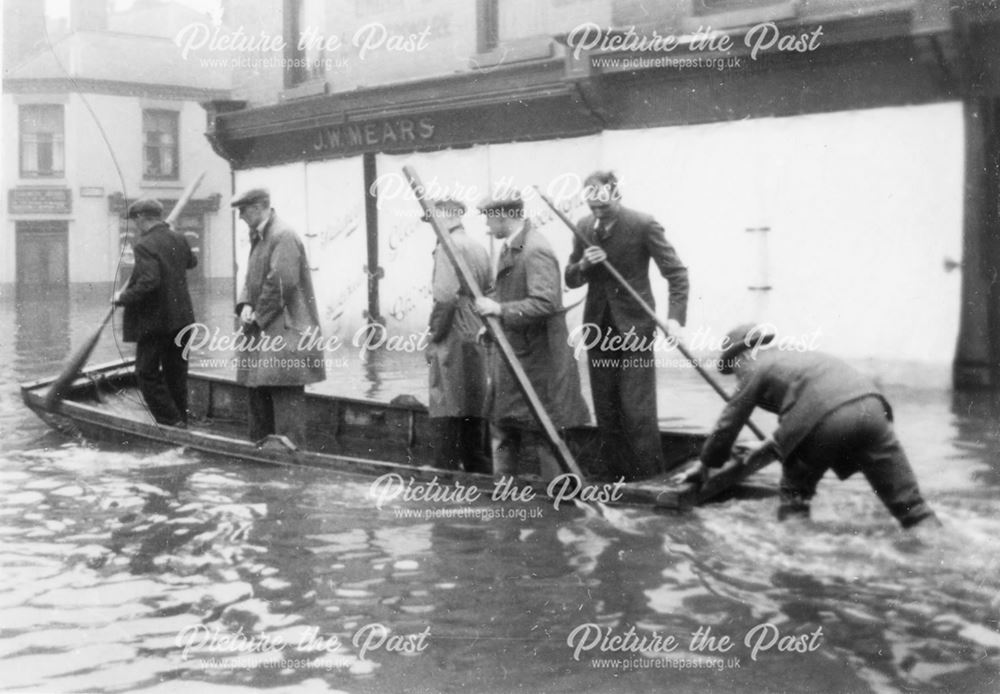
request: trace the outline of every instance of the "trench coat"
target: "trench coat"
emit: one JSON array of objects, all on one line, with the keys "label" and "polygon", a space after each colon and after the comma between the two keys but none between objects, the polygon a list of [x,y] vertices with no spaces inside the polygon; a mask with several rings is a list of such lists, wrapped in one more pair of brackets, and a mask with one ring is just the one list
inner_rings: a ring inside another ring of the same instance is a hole
[{"label": "trench coat", "polygon": [[[432,296],[434,301],[430,323],[431,340],[427,355],[429,367],[429,397],[428,408],[430,417],[485,417],[486,411],[487,365],[485,347],[477,341],[477,335],[483,323],[474,312],[472,296],[463,289],[453,266],[439,243],[433,254]],[[487,292],[490,282],[490,261],[486,249],[469,237],[462,228],[450,233],[451,241],[476,280],[481,291]]]},{"label": "trench coat", "polygon": [[[550,417],[559,429],[589,424],[590,416],[581,392],[579,376],[569,343],[563,307],[559,265],[551,245],[541,233],[528,224],[499,259],[492,298],[501,305],[501,321],[504,332]],[[491,382],[488,400],[490,421],[538,428],[527,402],[520,393],[513,371],[504,363],[498,349],[493,349],[491,356]]]},{"label": "trench coat", "polygon": [[197,266],[197,259],[184,236],[174,231],[165,222],[152,226],[134,242],[135,265],[130,281],[117,302],[124,306],[123,327],[123,339],[127,342],[136,342],[151,335],[172,335],[194,321],[193,307],[186,280],[186,271]]},{"label": "trench coat", "polygon": [[[238,355],[237,382],[250,387],[304,385],[324,380],[325,369],[320,342],[318,311],[305,249],[299,236],[273,212],[260,234],[253,232],[245,282],[236,305],[236,314],[240,314],[243,306],[249,304],[255,313],[258,330],[251,330],[247,336],[253,338]],[[281,338],[280,348],[275,338]]]}]

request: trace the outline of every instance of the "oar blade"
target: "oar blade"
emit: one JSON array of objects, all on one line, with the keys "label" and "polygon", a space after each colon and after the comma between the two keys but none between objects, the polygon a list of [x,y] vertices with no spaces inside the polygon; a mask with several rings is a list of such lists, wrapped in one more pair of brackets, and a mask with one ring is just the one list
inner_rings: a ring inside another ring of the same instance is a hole
[{"label": "oar blade", "polygon": [[45,409],[51,412],[55,410],[56,405],[64,396],[69,387],[88,360],[99,340],[104,328],[110,319],[114,311],[113,305],[108,311],[100,324],[87,339],[68,359],[63,369],[53,383],[45,397],[44,403]]}]

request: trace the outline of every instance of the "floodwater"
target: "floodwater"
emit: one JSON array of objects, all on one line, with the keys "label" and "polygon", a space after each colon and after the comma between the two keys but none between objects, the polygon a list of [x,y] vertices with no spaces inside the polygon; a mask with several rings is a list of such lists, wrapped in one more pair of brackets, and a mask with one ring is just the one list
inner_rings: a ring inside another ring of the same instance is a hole
[{"label": "floodwater", "polygon": [[[17,383],[50,374],[99,319],[106,299],[96,295],[0,303],[5,332],[0,337],[0,514],[0,690],[53,692],[232,692],[258,690],[306,692],[748,692],[995,692],[1000,690],[1000,552],[1000,405],[992,398],[924,388],[922,374],[911,372],[908,386],[887,384],[900,431],[923,488],[946,527],[937,535],[914,537],[899,530],[860,477],[822,483],[810,523],[776,524],[775,469],[765,470],[756,489],[680,516],[614,508],[605,515],[573,506],[556,509],[548,501],[390,501],[378,509],[367,477],[232,463],[185,451],[95,445],[52,432],[20,403]],[[388,354],[334,369],[325,388],[383,400],[405,392],[423,398],[424,374],[421,360]],[[671,425],[705,429],[719,409],[713,394],[689,372],[661,373],[663,419]],[[226,295],[203,299],[202,311],[222,324],[230,307]],[[128,352],[107,334],[97,349],[95,363]]]}]

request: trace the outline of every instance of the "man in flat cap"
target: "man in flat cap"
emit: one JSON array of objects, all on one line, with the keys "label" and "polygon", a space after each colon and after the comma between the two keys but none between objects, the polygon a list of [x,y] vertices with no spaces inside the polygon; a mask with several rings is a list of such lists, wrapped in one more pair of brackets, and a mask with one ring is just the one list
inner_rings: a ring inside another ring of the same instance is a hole
[{"label": "man in flat cap", "polygon": [[124,341],[136,343],[135,371],[138,385],[148,409],[158,424],[184,427],[187,421],[187,382],[188,364],[183,355],[185,345],[176,342],[177,334],[186,326],[194,322],[193,307],[186,280],[186,271],[197,266],[197,259],[184,236],[172,230],[162,219],[163,207],[157,200],[145,198],[136,201],[128,208],[127,215],[139,231],[133,243],[135,265],[127,287],[114,295],[113,302],[124,307],[123,330]]},{"label": "man in flat cap", "polygon": [[270,205],[270,195],[266,189],[255,188],[235,197],[231,203],[249,229],[251,244],[244,286],[236,304],[236,311],[248,339],[248,346],[241,354],[236,380],[248,387],[248,432],[251,440],[256,441],[273,434],[286,437],[295,447],[306,444],[305,385],[325,379],[325,367],[320,346],[319,318],[310,270],[304,246],[298,234],[278,217]]},{"label": "man in flat cap", "polygon": [[[688,296],[688,272],[671,245],[666,239],[663,227],[651,216],[622,206],[616,175],[609,171],[596,171],[584,180],[584,198],[592,213],[576,223],[580,233],[591,242],[586,245],[577,237],[565,271],[566,284],[572,288],[588,284],[583,323],[600,331],[601,339],[588,352],[591,389],[597,423],[602,435],[602,458],[611,477],[623,476],[628,480],[652,476],[663,471],[664,466],[657,412],[656,372],[653,345],[657,330],[655,322],[602,265],[606,259],[651,307],[656,307],[649,279],[649,268],[651,260],[669,284],[668,329],[676,336],[685,322]],[[631,345],[621,338],[633,335]],[[622,348],[608,348],[616,340]]]},{"label": "man in flat cap", "polygon": [[892,427],[892,409],[873,381],[840,360],[820,352],[784,350],[773,346],[774,335],[766,325],[744,324],[731,331],[725,338],[718,368],[724,374],[736,373],[738,390],[726,406],[702,450],[699,465],[673,479],[677,482],[703,478],[707,467],[721,467],[730,457],[731,447],[755,406],[779,415],[778,426],[773,435],[755,454],[771,448],[782,461],[783,471],[780,487],[779,521],[793,516],[809,517],[809,504],[822,477],[831,468],[841,480],[861,471],[879,498],[905,529],[927,521],[938,525],[937,518],[922,497],[913,471]]},{"label": "man in flat cap", "polygon": [[[463,469],[469,472],[490,473],[492,466],[486,452],[486,348],[476,339],[482,323],[475,314],[471,294],[463,288],[454,266],[439,242],[433,253],[432,293],[433,303],[429,321],[430,341],[427,351],[429,370],[429,413],[434,433],[435,466],[447,469]],[[480,290],[486,292],[491,282],[489,256],[485,248],[468,236],[461,221],[467,209],[462,202],[448,199],[433,201],[430,212],[446,230],[457,253],[471,272]],[[425,213],[423,221],[430,222],[429,214]]]},{"label": "man in flat cap", "polygon": [[[490,198],[478,207],[486,217],[489,234],[503,242],[492,295],[476,301],[476,308],[481,315],[498,317],[515,353],[556,428],[581,426],[589,423],[589,414],[581,393],[579,377],[569,344],[563,308],[559,265],[549,241],[525,220],[523,201],[515,191],[508,196]],[[495,353],[492,359],[489,408],[492,439],[494,476],[518,475],[521,463],[537,464],[543,478],[550,479],[562,473],[558,462],[518,387],[514,373]]]}]

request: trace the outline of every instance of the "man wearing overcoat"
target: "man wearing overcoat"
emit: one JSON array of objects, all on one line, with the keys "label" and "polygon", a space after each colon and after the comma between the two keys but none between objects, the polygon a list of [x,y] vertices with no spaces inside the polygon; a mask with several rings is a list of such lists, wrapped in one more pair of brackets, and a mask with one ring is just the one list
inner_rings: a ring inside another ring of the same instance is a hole
[{"label": "man wearing overcoat", "polygon": [[272,434],[286,437],[295,447],[306,444],[305,385],[322,381],[325,377],[318,313],[310,269],[304,246],[298,234],[278,217],[270,205],[270,193],[258,187],[234,198],[231,204],[249,228],[251,246],[244,285],[236,305],[246,340],[245,348],[239,355],[237,381],[248,387],[248,431],[250,439],[256,441]]},{"label": "man wearing overcoat", "polygon": [[162,219],[163,206],[156,199],[140,199],[130,206],[127,213],[138,229],[134,244],[135,265],[128,285],[114,296],[113,303],[124,306],[123,335],[125,342],[136,342],[135,372],[139,388],[150,413],[159,424],[183,427],[187,424],[187,381],[188,365],[184,355],[184,344],[177,344],[177,334],[194,321],[193,307],[186,280],[186,271],[197,266],[197,258],[183,235],[174,231]]},{"label": "man wearing overcoat", "polygon": [[[589,415],[580,390],[579,374],[568,342],[558,261],[548,240],[525,220],[523,201],[519,195],[492,198],[481,204],[479,209],[486,217],[489,234],[503,242],[492,295],[476,301],[479,314],[499,317],[505,334],[546,410],[558,429],[588,424]],[[513,372],[494,350],[492,361],[489,406],[495,476],[518,475],[521,462],[538,463],[542,478],[550,479],[563,472],[518,386]]]}]

